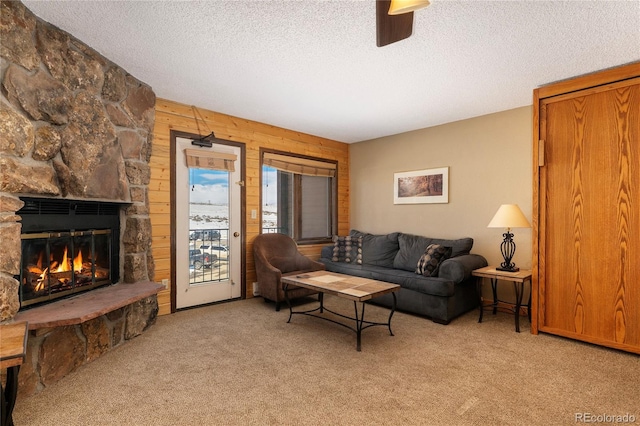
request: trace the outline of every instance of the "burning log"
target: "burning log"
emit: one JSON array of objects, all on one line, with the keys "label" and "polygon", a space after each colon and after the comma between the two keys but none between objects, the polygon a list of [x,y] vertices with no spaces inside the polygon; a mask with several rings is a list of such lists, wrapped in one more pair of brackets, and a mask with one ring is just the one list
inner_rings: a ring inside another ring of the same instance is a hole
[{"label": "burning log", "polygon": [[50,275],[51,279],[66,283],[70,282],[72,279],[73,275],[72,271],[61,271],[59,272],[51,272]]},{"label": "burning log", "polygon": [[31,265],[27,266],[27,271],[32,274],[35,274],[39,275],[43,273],[43,272],[42,268],[35,265]]},{"label": "burning log", "polygon": [[109,269],[97,266],[95,271],[95,275],[96,279],[104,279],[109,278],[110,274],[110,273]]},{"label": "burning log", "polygon": [[46,269],[41,273],[39,277],[36,281],[37,284],[35,285],[34,290],[35,292],[39,292],[45,289],[45,281],[47,277],[48,268],[44,268]]}]

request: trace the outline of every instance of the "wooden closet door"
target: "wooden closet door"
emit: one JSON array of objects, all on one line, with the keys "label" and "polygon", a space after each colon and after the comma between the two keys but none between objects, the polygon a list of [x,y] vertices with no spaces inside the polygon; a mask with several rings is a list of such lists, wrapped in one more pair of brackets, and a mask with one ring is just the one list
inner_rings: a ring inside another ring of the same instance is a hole
[{"label": "wooden closet door", "polygon": [[538,228],[537,237],[538,328],[542,331],[634,352],[640,353],[640,77],[539,100],[539,138],[544,140],[544,165],[539,168]]}]

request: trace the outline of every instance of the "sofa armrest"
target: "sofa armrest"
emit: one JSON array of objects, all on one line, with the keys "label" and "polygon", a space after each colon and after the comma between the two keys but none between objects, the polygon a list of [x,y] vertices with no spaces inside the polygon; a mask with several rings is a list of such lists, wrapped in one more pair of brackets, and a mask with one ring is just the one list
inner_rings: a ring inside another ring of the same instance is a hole
[{"label": "sofa armrest", "polygon": [[473,270],[486,266],[489,264],[483,256],[476,254],[467,254],[448,259],[442,262],[439,269],[438,277],[447,279],[452,281],[455,283],[459,283],[470,278]]}]

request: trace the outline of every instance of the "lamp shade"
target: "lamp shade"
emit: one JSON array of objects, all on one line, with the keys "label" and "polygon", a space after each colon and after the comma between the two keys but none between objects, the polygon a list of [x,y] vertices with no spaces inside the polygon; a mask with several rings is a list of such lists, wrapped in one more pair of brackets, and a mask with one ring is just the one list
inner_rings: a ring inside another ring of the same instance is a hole
[{"label": "lamp shade", "polygon": [[531,227],[530,223],[516,204],[502,204],[488,225],[489,228],[527,228]]},{"label": "lamp shade", "polygon": [[391,0],[390,7],[388,13],[390,15],[397,15],[410,12],[426,7],[430,5],[430,0]]}]

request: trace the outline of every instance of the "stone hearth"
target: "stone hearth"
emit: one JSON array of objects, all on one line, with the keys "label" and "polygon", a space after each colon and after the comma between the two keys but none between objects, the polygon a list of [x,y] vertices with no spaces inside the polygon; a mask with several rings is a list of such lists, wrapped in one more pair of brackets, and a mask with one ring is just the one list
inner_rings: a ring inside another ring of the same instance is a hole
[{"label": "stone hearth", "polygon": [[[137,296],[114,303],[109,297],[87,316],[48,325],[30,326],[28,357],[21,370],[19,387],[23,396],[40,390],[76,368],[141,332],[156,321],[158,285],[153,284],[154,262],[151,253],[151,229],[147,195],[150,178],[149,162],[155,116],[155,94],[151,88],[76,38],[38,18],[19,1],[0,0],[0,319],[0,323],[18,320],[22,316],[33,317],[34,313],[19,313],[19,283],[14,277],[20,273],[21,241],[21,218],[15,213],[24,205],[19,196],[64,198],[82,200],[113,201],[124,205],[120,213],[120,283],[103,290],[117,293],[124,287]],[[61,313],[68,301],[53,302]],[[153,286],[153,291],[147,295],[145,286]],[[82,299],[83,295],[74,297],[74,303]]]},{"label": "stone hearth", "polygon": [[84,363],[89,362],[128,340],[139,335],[155,322],[158,310],[156,294],[163,286],[150,282],[141,282],[133,284],[121,284],[102,288],[71,298],[62,300],[34,309],[19,312],[15,317],[16,321],[28,321],[30,333],[27,348],[27,357],[19,374],[20,396],[27,396],[35,393],[63,377]]}]

